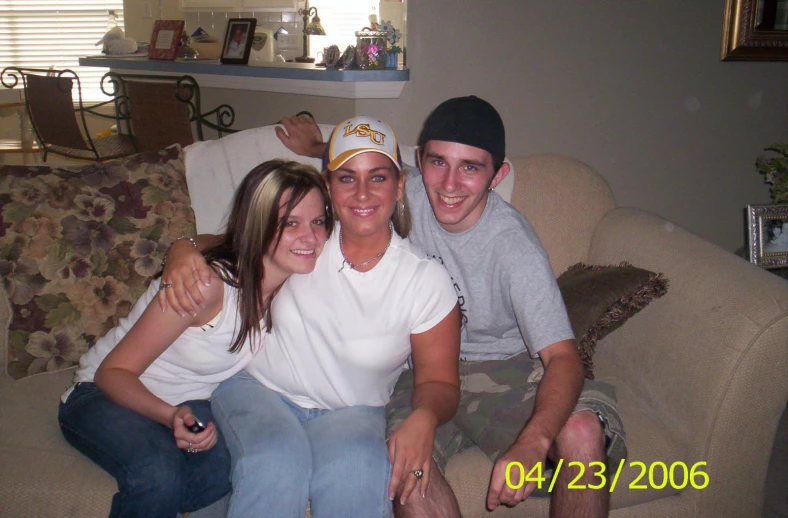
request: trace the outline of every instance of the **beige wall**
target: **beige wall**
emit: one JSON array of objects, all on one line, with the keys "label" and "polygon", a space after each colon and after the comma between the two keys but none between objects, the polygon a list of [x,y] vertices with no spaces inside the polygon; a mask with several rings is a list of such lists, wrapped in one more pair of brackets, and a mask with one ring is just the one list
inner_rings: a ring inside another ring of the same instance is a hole
[{"label": "beige wall", "polygon": [[[125,32],[127,37],[131,37],[139,41],[150,41],[153,27],[153,23],[155,19],[183,19],[179,8],[180,0],[124,0],[124,18]],[[151,4],[152,18],[143,18],[143,12],[142,5],[145,1]],[[161,11],[158,9],[161,4]]]},{"label": "beige wall", "polygon": [[[352,101],[288,95],[213,90],[206,93],[206,108],[219,101],[230,102],[239,113],[238,128],[266,124],[287,113],[309,108],[323,122],[338,122],[342,117],[361,112],[386,118],[398,132],[402,142],[412,143],[427,112],[446,98],[473,93],[491,101],[500,110],[507,128],[507,143],[509,156],[548,152],[573,156],[593,166],[609,181],[620,205],[640,207],[660,214],[732,251],[744,243],[743,208],[749,203],[768,203],[768,190],[752,164],[763,148],[776,140],[788,140],[788,63],[719,62],[724,1],[662,0],[658,2],[614,0],[411,0],[408,4],[408,63],[412,76],[399,99]],[[126,0],[129,31],[133,25],[136,0]],[[174,0],[165,0],[165,5],[176,5]]]}]

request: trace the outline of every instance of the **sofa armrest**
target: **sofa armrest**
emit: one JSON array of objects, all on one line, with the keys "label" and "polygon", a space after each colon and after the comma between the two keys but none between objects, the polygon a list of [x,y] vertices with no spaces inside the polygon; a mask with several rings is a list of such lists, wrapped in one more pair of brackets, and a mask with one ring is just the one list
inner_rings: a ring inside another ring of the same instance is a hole
[{"label": "sofa armrest", "polygon": [[627,385],[686,447],[688,458],[663,461],[706,462],[711,483],[707,489],[693,492],[698,507],[706,510],[698,516],[750,516],[763,495],[763,481],[779,419],[788,397],[788,282],[657,216],[635,209],[618,208],[606,214],[595,230],[588,261],[595,264],[614,264],[624,261],[664,274],[671,284],[666,296],[656,301],[598,344],[595,361],[598,377]]}]

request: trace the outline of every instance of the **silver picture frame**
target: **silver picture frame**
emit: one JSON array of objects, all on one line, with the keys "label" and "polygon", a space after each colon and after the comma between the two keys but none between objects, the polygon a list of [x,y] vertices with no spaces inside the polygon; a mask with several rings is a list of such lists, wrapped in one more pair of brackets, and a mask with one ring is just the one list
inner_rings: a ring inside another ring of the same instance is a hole
[{"label": "silver picture frame", "polygon": [[748,205],[747,209],[748,231],[748,237],[750,253],[750,262],[765,269],[788,267],[788,204],[760,204],[758,205]]}]

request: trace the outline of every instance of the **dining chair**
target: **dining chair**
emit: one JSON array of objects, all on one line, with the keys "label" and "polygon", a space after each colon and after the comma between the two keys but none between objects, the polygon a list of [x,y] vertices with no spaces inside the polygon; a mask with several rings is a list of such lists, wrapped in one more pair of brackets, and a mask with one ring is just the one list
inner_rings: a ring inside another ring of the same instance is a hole
[{"label": "dining chair", "polygon": [[131,155],[136,152],[130,135],[118,134],[101,137],[91,136],[87,123],[86,115],[113,120],[118,124],[119,119],[115,109],[111,110],[111,114],[106,113],[106,107],[114,103],[113,99],[88,106],[83,103],[81,85],[78,75],[70,69],[62,70],[8,67],[0,73],[0,82],[7,88],[15,88],[22,82],[26,107],[35,136],[43,151],[43,159],[46,163],[48,154],[53,153],[70,158],[101,161]]},{"label": "dining chair", "polygon": [[102,79],[102,90],[115,98],[119,116],[129,124],[128,131],[138,151],[150,151],[162,149],[170,145],[177,143],[184,147],[198,140],[204,140],[204,129],[209,128],[215,130],[220,136],[238,131],[231,128],[235,118],[234,110],[229,104],[223,104],[207,112],[202,112],[200,89],[196,80],[191,75],[169,76],[120,73],[111,70]]}]

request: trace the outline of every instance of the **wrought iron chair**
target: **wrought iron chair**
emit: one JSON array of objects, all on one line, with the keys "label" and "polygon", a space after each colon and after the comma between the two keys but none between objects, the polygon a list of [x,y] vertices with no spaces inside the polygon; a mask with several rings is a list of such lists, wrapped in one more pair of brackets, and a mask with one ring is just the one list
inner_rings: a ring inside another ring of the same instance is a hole
[{"label": "wrought iron chair", "polygon": [[[102,78],[101,87],[104,92],[114,98],[119,118],[130,126],[125,129],[131,137],[138,151],[149,151],[162,149],[177,142],[184,147],[195,142],[195,135],[198,140],[204,140],[204,128],[209,128],[218,132],[218,136],[239,131],[230,128],[234,122],[235,116],[233,108],[226,103],[202,114],[199,84],[192,76],[186,75],[178,77],[119,73],[113,71],[108,73]],[[215,116],[215,123],[210,120],[211,116]]]},{"label": "wrought iron chair", "polygon": [[46,161],[48,153],[53,153],[71,158],[101,161],[129,155],[136,153],[131,137],[123,134],[112,135],[103,137],[92,137],[87,126],[86,114],[120,122],[117,113],[109,114],[101,112],[104,107],[112,104],[114,99],[87,107],[83,104],[80,79],[72,70],[60,70],[8,67],[0,73],[0,82],[7,88],[14,88],[21,82],[24,88],[26,108],[37,140],[43,149],[43,160]]}]

